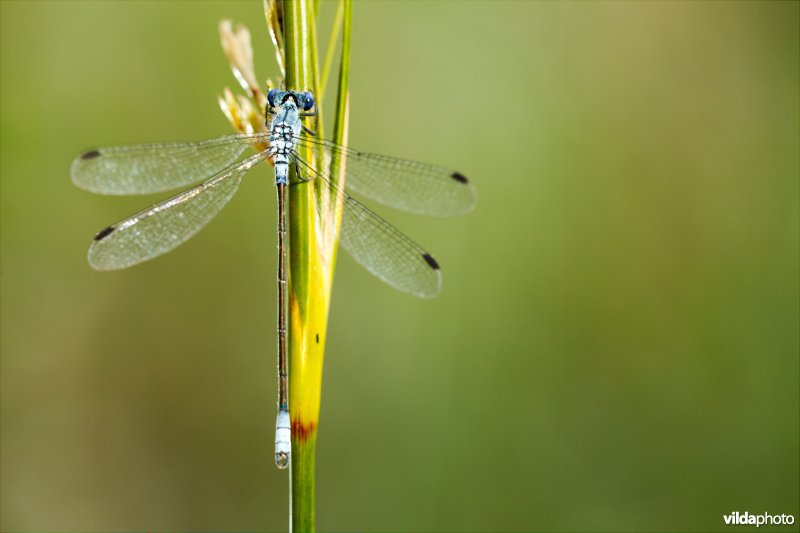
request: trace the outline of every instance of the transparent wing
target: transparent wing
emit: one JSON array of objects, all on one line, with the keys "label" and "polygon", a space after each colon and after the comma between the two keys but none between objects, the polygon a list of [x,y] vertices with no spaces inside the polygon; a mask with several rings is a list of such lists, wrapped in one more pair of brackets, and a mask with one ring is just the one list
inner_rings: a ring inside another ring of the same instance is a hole
[{"label": "transparent wing", "polygon": [[449,216],[465,214],[473,209],[477,201],[477,190],[462,173],[432,165],[374,154],[363,153],[343,147],[332,142],[300,137],[297,141],[299,145],[308,146],[324,156],[324,161],[330,161],[334,154],[345,154],[345,188],[390,207],[412,213],[431,216]]},{"label": "transparent wing", "polygon": [[344,200],[341,231],[339,239],[340,244],[354,259],[371,273],[388,284],[400,290],[420,297],[431,298],[437,295],[441,288],[442,278],[441,271],[435,259],[416,243],[377,215],[348,195]]},{"label": "transparent wing", "polygon": [[309,173],[312,177],[325,181],[335,194],[341,194],[344,198],[339,243],[354,259],[371,273],[392,287],[419,297],[431,298],[437,295],[441,288],[442,278],[440,267],[434,258],[420,246],[390,224],[346,193],[332,185],[326,174],[313,168],[310,164],[295,154],[295,158],[303,168],[303,173]]},{"label": "transparent wing", "polygon": [[87,151],[76,158],[71,165],[72,180],[76,186],[95,193],[111,195],[130,195],[162,192],[189,185],[208,178],[236,161],[249,145],[267,141],[268,133],[231,135],[204,141],[103,147]]},{"label": "transparent wing", "polygon": [[111,270],[125,268],[168,252],[192,237],[214,217],[230,199],[239,187],[242,177],[247,170],[267,156],[262,152],[226,169],[199,185],[104,229],[96,235],[88,253],[89,264],[97,270]]}]

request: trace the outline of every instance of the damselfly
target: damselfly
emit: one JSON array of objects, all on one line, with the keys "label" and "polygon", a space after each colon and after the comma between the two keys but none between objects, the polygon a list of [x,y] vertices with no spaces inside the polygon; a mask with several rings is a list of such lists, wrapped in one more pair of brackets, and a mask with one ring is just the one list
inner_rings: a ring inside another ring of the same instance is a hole
[{"label": "damselfly", "polygon": [[[420,297],[434,297],[441,288],[441,270],[433,256],[336,185],[325,166],[336,158],[344,159],[346,189],[388,206],[416,214],[443,216],[465,214],[474,207],[477,197],[475,189],[463,174],[436,166],[355,151],[331,142],[304,135],[308,130],[301,120],[317,114],[313,94],[273,89],[268,94],[267,116],[272,116],[268,132],[231,135],[205,141],[108,147],[90,150],[77,157],[71,167],[72,180],[79,187],[95,193],[111,195],[130,195],[163,192],[198,182],[202,183],[107,227],[96,234],[88,252],[89,264],[100,271],[125,268],[168,252],[194,235],[214,217],[236,192],[245,173],[258,163],[269,159],[274,165],[278,199],[278,340],[279,410],[276,425],[276,464],[282,468],[288,465],[291,452],[287,386],[286,317],[286,207],[290,166],[294,168],[298,184],[322,180],[332,194],[342,200],[340,244],[366,269],[393,287]],[[248,157],[241,158],[247,147],[267,147]],[[304,158],[298,149],[308,149],[315,155],[310,159]]]}]

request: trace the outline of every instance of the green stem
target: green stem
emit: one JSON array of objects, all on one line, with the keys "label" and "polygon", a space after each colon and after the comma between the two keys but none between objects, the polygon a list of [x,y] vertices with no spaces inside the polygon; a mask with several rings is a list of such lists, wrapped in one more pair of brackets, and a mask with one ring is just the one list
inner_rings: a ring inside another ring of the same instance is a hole
[{"label": "green stem", "polygon": [[321,91],[317,99],[320,104],[324,99],[324,93],[327,92],[327,86],[336,48],[336,42],[341,29],[344,12],[344,2],[341,2],[337,7],[335,18],[329,38],[320,84]]},{"label": "green stem", "polygon": [[[309,343],[309,334],[318,335],[320,331],[324,332],[327,320],[327,298],[315,298],[326,283],[320,279],[319,268],[312,268],[321,261],[317,249],[317,229],[313,187],[309,186],[290,187],[289,232],[289,349],[290,359],[289,372],[290,414],[292,421],[292,455],[290,477],[291,492],[290,531],[311,532],[315,527],[314,507],[316,422],[318,417],[323,345]],[[313,90],[314,86],[312,61],[316,54],[311,50],[315,41],[311,34],[314,28],[312,17],[313,7],[307,0],[284,0],[284,25],[287,89],[298,91]],[[290,176],[296,183],[297,176]],[[304,154],[307,159],[313,154]]]},{"label": "green stem", "polygon": [[[337,239],[343,198],[322,186],[321,180],[298,180],[290,166],[289,219],[288,235],[289,249],[289,407],[291,420],[292,450],[290,473],[291,498],[290,527],[292,531],[311,532],[315,527],[315,448],[320,409],[322,370]],[[286,89],[296,91],[319,91],[316,43],[315,5],[312,0],[284,0],[284,35],[286,67]],[[344,25],[341,62],[333,140],[341,144],[346,144],[347,132],[348,85],[352,0],[342,0],[344,4]],[[336,156],[331,167],[333,179],[343,185],[344,160]],[[315,161],[316,153],[309,147],[298,147],[301,156],[313,165],[321,165],[323,161]],[[317,134],[321,135],[321,122],[317,122]]]},{"label": "green stem", "polygon": [[[342,0],[340,7],[343,14],[343,19],[341,55],[337,95],[337,104],[334,122],[333,141],[340,145],[347,146],[349,119],[349,75],[352,20],[352,0]],[[332,162],[330,175],[335,186],[343,190],[346,161],[341,153],[335,153]],[[341,214],[344,198],[339,195],[336,200],[335,213],[335,233],[338,237],[341,220]],[[331,254],[332,258],[331,275],[333,275],[338,249],[338,239],[334,239]]]},{"label": "green stem", "polygon": [[[311,84],[310,88],[315,97],[318,101],[317,105],[318,111],[321,105],[317,97],[321,92],[319,82],[320,81],[318,59],[317,29],[318,5],[318,0],[310,4],[309,23],[309,39],[311,70]],[[316,128],[317,138],[322,138],[323,126],[323,117],[321,112],[319,112],[316,120]]]},{"label": "green stem", "polygon": [[340,145],[346,145],[347,141],[349,102],[349,77],[350,57],[351,35],[352,11],[352,0],[343,0],[343,21],[342,44],[338,89],[337,94],[337,105],[334,126],[334,133],[333,140]]}]

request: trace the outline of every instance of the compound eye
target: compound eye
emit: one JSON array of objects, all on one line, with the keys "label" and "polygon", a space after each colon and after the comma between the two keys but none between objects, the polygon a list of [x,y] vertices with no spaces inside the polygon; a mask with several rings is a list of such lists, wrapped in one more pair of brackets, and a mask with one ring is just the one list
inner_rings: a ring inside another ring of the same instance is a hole
[{"label": "compound eye", "polygon": [[271,89],[268,93],[268,102],[271,107],[275,107],[276,103],[276,99],[278,91],[278,89]]},{"label": "compound eye", "polygon": [[303,94],[305,101],[303,109],[307,111],[311,110],[314,106],[314,104],[315,104],[313,95],[309,92],[308,92],[303,93]]}]

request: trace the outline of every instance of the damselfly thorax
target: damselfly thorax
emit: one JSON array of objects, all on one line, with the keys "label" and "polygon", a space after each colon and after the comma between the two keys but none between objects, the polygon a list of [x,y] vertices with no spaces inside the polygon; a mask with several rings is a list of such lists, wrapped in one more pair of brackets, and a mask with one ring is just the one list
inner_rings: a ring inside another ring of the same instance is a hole
[{"label": "damselfly thorax", "polygon": [[275,166],[275,174],[276,184],[287,184],[290,159],[296,145],[296,139],[300,136],[302,128],[301,117],[294,98],[288,97],[282,102],[278,111],[274,113],[274,117],[269,125],[270,135],[269,139],[270,145],[269,149]]}]

